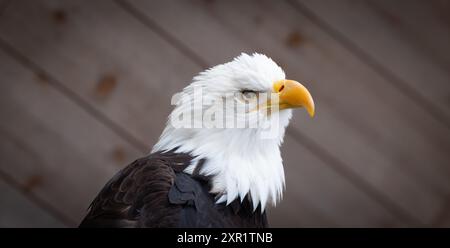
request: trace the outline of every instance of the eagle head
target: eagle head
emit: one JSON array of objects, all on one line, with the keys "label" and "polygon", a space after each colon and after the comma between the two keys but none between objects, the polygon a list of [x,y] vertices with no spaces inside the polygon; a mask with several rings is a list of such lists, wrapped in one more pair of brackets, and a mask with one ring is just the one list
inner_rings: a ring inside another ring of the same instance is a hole
[{"label": "eagle head", "polygon": [[172,102],[176,105],[158,142],[153,148],[152,152],[172,150],[191,154],[194,158],[189,166],[184,171],[190,175],[195,171],[210,178],[211,192],[217,195],[217,203],[226,202],[227,205],[238,198],[242,201],[247,195],[252,200],[254,210],[260,205],[263,212],[268,201],[275,205],[281,198],[285,183],[284,172],[280,150],[286,128],[292,115],[292,109],[304,107],[310,116],[314,116],[314,102],[308,90],[301,84],[295,81],[286,79],[284,71],[269,57],[256,53],[249,55],[243,53],[230,62],[215,66],[200,73],[194,77],[192,83],[173,97]]}]

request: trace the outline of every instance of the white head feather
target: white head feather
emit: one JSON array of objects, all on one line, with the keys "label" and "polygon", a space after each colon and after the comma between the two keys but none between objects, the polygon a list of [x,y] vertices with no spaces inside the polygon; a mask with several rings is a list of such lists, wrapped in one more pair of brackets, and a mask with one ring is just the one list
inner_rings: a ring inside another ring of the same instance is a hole
[{"label": "white head feather", "polygon": [[[199,174],[212,177],[211,186],[211,193],[222,195],[217,201],[230,203],[238,197],[242,200],[249,193],[255,210],[260,203],[262,211],[264,210],[268,201],[275,205],[281,198],[285,183],[284,171],[279,147],[283,140],[285,129],[293,113],[289,109],[279,111],[277,135],[270,139],[261,137],[262,128],[176,128],[168,123],[159,140],[151,152],[174,150],[190,154],[195,157],[190,166],[186,168],[185,173],[193,173],[199,160],[206,159]],[[242,90],[251,90],[257,92],[272,92],[274,82],[285,79],[285,73],[274,61],[264,55],[256,53],[252,55],[242,54],[229,63],[221,64],[202,72],[194,78],[192,83],[184,89],[182,99],[173,111],[171,117],[196,105],[192,97],[197,86],[202,89],[203,102],[207,100],[218,100],[232,94],[241,94]],[[202,118],[193,120],[195,122],[204,122]],[[237,100],[233,99],[238,104],[243,104]]]}]

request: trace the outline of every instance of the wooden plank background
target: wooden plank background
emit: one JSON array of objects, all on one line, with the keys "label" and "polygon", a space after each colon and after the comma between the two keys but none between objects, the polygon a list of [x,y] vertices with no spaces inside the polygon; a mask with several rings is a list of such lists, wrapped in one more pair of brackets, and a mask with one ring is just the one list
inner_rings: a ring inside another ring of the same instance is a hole
[{"label": "wooden plank background", "polygon": [[145,1],[141,0],[93,1],[12,1],[2,0],[0,4],[0,113],[2,120],[0,127],[0,190],[2,198],[0,226],[76,226],[93,197],[113,174],[132,160],[147,153],[157,140],[171,109],[170,97],[190,82],[194,75],[205,68],[227,61],[242,52],[264,52],[281,64],[289,77],[305,83],[311,90],[317,105],[317,115],[312,121],[301,111],[294,116],[282,149],[287,180],[287,190],[282,204],[269,210],[271,225],[295,227],[316,226],[347,227],[450,226],[450,154],[450,81],[450,23],[445,11],[450,8],[446,1],[382,1],[364,0],[322,1],[302,0],[272,1]]}]

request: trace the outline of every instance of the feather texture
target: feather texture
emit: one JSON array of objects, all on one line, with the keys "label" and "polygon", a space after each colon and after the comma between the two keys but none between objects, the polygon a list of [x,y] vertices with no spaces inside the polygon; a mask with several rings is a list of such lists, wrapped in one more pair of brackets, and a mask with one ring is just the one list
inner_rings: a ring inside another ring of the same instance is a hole
[{"label": "feather texture", "polygon": [[189,175],[183,172],[193,159],[190,155],[172,152],[163,153],[159,152],[135,161],[119,172],[108,182],[91,204],[88,213],[79,227],[263,227],[267,226],[266,215],[259,209],[254,212],[249,198],[245,199],[242,204],[238,201],[233,202],[228,205],[215,203],[217,195],[209,193],[210,189],[209,178],[198,175]]}]

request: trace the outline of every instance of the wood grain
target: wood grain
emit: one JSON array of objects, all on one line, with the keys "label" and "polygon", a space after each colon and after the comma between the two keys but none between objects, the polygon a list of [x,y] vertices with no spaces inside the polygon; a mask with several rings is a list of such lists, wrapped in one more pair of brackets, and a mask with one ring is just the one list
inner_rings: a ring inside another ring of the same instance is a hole
[{"label": "wood grain", "polygon": [[398,34],[406,39],[411,44],[431,58],[435,65],[440,67],[448,73],[450,69],[450,49],[448,45],[450,42],[450,19],[448,14],[450,10],[450,2],[443,0],[435,0],[425,1],[415,0],[409,1],[405,0],[395,1],[382,0],[380,1],[368,0],[366,4],[369,6],[376,15],[390,22],[391,26],[396,30]]},{"label": "wood grain", "polygon": [[14,228],[18,227],[22,228],[27,227],[27,228],[34,227],[66,227],[63,223],[54,217],[31,201],[21,192],[7,184],[4,181],[0,180],[0,194],[2,197],[0,207],[0,227],[4,228],[7,227]]},{"label": "wood grain", "polygon": [[[434,53],[425,47],[439,48],[441,56],[448,55],[450,60],[450,49],[448,45],[444,47],[440,44],[446,41],[450,43],[449,28],[439,24],[430,8],[429,4],[422,1],[360,1],[346,0],[341,2],[333,1],[317,1],[299,0],[297,5],[299,10],[314,19],[324,28],[332,32],[334,37],[339,40],[365,60],[369,62],[383,75],[387,78],[403,93],[408,95],[414,101],[428,112],[433,113],[433,117],[445,123],[450,129],[450,117],[449,104],[450,86],[448,82],[450,75],[449,71],[450,67],[440,66]],[[428,45],[421,45],[422,36]]]},{"label": "wood grain", "polygon": [[118,147],[122,147],[127,161],[129,162],[142,154],[127,143],[71,101],[49,84],[43,84],[33,72],[25,68],[0,50],[0,59],[1,63],[0,74],[2,81],[0,85],[0,114],[3,120],[0,125],[0,156],[2,160],[0,170],[8,175],[20,185],[24,191],[37,197],[42,201],[56,209],[74,224],[79,222],[90,202],[98,191],[113,174],[124,165],[123,161],[117,162],[113,155],[113,151]]},{"label": "wood grain", "polygon": [[[386,210],[380,203],[373,199],[353,185],[327,165],[321,158],[311,154],[307,147],[299,144],[292,137],[288,136],[282,154],[285,162],[288,166],[285,169],[287,183],[286,184],[286,193],[281,204],[274,209],[269,214],[271,223],[283,226],[288,222],[292,227],[307,226],[318,226],[318,225],[331,227],[385,227],[406,226],[410,223],[403,222],[396,216]],[[323,218],[327,218],[328,222],[322,223],[314,216],[305,217],[309,212],[303,213],[304,209],[303,202],[310,204],[310,208],[322,214]]]},{"label": "wood grain", "polygon": [[[283,203],[271,211],[271,222],[276,226],[412,226],[432,223],[431,219],[439,213],[450,187],[447,150],[450,146],[449,129],[391,83],[388,78],[311,19],[284,2],[205,2],[137,1],[92,1],[62,2],[58,1],[12,2],[0,20],[0,46],[9,53],[0,57],[6,67],[0,69],[1,78],[9,82],[2,86],[1,114],[12,119],[0,125],[3,131],[0,151],[7,161],[1,169],[29,188],[29,193],[37,195],[75,221],[79,219],[92,197],[116,170],[149,149],[159,136],[170,110],[170,96],[188,84],[193,76],[205,67],[225,62],[242,52],[261,51],[271,56],[284,67],[289,77],[304,82],[311,90],[317,102],[317,117],[311,121],[302,110],[296,114],[283,149],[287,174],[287,191]],[[437,82],[421,93],[424,97],[439,94],[433,106],[441,105],[446,91],[436,90],[447,76],[438,69],[426,67],[412,73],[421,76],[426,73],[436,74]],[[423,55],[407,45],[398,54],[412,60]],[[397,64],[385,64],[401,76],[408,71]],[[379,52],[387,54],[380,45]]]},{"label": "wood grain", "polygon": [[[97,111],[103,113],[114,122],[119,123],[123,130],[135,138],[140,147],[149,150],[156,141],[164,126],[171,108],[170,103],[171,96],[185,86],[200,69],[154,33],[148,31],[141,23],[110,1],[102,1],[89,3],[81,1],[74,2],[42,1],[33,3],[14,2],[5,15],[0,26],[2,37],[63,84]],[[99,93],[99,85],[105,76],[114,75],[115,84],[106,97]],[[64,12],[65,20],[63,24],[54,20],[54,11]],[[27,20],[23,20],[22,16],[27,16]],[[176,73],[172,72],[176,67]]]}]

